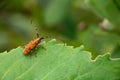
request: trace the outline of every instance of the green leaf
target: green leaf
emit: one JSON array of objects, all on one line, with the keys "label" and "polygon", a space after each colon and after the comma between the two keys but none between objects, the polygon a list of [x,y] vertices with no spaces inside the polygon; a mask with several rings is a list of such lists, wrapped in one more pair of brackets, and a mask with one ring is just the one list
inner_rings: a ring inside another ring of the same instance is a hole
[{"label": "green leaf", "polygon": [[45,11],[45,20],[46,24],[50,26],[55,24],[59,22],[63,19],[64,19],[65,15],[66,17],[70,9],[71,4],[71,0],[51,0],[51,1],[48,5]]},{"label": "green leaf", "polygon": [[120,80],[120,75],[119,77],[120,71],[120,59],[110,59],[110,55],[108,54],[102,56],[98,56],[95,60],[91,60],[91,57],[90,52],[83,50],[83,46],[75,48],[74,48],[71,46],[67,46],[63,44],[59,44],[54,40],[52,40],[50,41],[46,43],[44,43],[40,44],[46,48],[46,50],[42,49],[40,46],[36,47],[38,49],[35,49],[32,53],[38,52],[37,53],[37,57],[33,56],[26,56],[22,54],[23,49],[19,47],[10,51],[9,53],[5,52],[0,54],[0,80]]}]

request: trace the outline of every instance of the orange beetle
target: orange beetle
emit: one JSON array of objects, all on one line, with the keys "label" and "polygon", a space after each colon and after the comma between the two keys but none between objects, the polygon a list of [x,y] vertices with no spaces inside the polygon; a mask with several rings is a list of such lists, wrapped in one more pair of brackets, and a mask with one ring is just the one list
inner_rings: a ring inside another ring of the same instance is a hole
[{"label": "orange beetle", "polygon": [[29,53],[40,43],[42,39],[45,39],[43,38],[37,38],[33,40],[28,43],[25,48],[23,52],[24,56],[25,55]]},{"label": "orange beetle", "polygon": [[[24,50],[23,51],[24,56],[25,55],[30,53],[41,41],[43,39],[47,38],[49,36],[39,38],[39,34],[37,32],[37,38],[31,41],[26,45]],[[45,49],[44,46],[43,48]]]}]

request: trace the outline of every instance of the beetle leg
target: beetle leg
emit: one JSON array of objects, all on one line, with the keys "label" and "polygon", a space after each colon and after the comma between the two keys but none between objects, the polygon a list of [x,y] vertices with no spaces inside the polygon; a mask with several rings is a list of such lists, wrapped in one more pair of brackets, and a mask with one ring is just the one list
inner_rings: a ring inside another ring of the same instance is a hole
[{"label": "beetle leg", "polygon": [[41,48],[45,50],[47,49],[43,46],[41,45],[40,45]]}]

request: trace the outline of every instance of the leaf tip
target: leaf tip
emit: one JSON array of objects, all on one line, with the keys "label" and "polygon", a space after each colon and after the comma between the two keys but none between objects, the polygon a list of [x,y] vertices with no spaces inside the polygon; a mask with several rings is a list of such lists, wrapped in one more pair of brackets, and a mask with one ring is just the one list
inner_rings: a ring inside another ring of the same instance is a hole
[{"label": "leaf tip", "polygon": [[80,48],[80,50],[84,50],[84,45],[81,45]]},{"label": "leaf tip", "polygon": [[107,53],[103,55],[98,55],[95,59],[94,61],[101,60],[111,60],[111,54],[109,53]]}]

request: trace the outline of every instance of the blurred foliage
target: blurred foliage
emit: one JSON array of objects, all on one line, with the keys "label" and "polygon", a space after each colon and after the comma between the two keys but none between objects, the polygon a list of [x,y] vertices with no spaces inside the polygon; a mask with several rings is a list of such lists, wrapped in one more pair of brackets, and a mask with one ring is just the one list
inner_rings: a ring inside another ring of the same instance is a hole
[{"label": "blurred foliage", "polygon": [[36,33],[35,29],[36,25],[39,28],[40,36],[46,36],[44,35],[52,36],[57,39],[58,39],[58,41],[62,40],[69,45],[72,45],[76,47],[82,44],[84,45],[86,49],[94,53],[93,55],[95,58],[98,54],[102,54],[107,52],[111,52],[114,58],[115,57],[120,57],[119,49],[120,43],[119,44],[120,38],[119,40],[120,32],[119,24],[120,18],[120,5],[120,1],[118,0],[111,0],[107,1],[101,0],[1,0],[0,3],[0,52],[7,50],[9,50],[18,46],[24,45],[36,37]]},{"label": "blurred foliage", "polygon": [[115,25],[114,27],[116,28],[112,29],[119,32],[120,30],[119,31],[120,27],[119,29],[120,21],[119,23],[120,19],[119,16],[120,18],[120,3],[119,5],[120,1],[118,0],[111,0],[107,1],[101,0],[88,0],[88,3],[93,10],[101,17],[103,18],[107,18],[109,21]]}]

